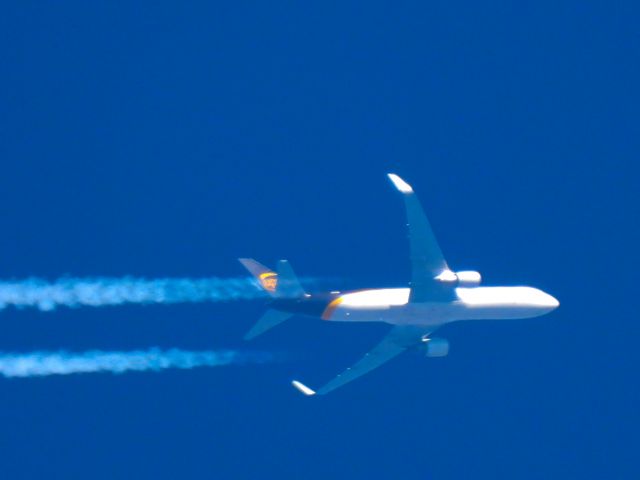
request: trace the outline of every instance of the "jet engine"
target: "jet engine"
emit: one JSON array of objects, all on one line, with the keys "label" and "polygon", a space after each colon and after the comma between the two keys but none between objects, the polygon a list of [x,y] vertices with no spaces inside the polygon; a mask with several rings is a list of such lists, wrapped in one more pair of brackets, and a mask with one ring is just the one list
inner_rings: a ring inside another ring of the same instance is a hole
[{"label": "jet engine", "polygon": [[478,286],[481,282],[481,276],[479,272],[475,271],[465,271],[453,272],[449,270],[445,270],[436,277],[436,280],[444,283],[462,287],[471,287]]},{"label": "jet engine", "polygon": [[461,271],[455,273],[458,282],[458,286],[463,287],[472,287],[480,285],[481,281],[481,276],[479,272],[475,271]]},{"label": "jet engine", "polygon": [[425,338],[423,342],[422,350],[427,357],[443,357],[447,355],[449,351],[449,343],[446,339],[438,338]]}]

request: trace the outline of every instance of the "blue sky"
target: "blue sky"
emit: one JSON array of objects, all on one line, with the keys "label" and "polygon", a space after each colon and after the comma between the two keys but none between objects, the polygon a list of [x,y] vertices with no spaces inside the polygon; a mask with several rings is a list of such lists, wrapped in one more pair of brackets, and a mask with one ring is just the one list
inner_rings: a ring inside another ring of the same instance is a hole
[{"label": "blue sky", "polygon": [[[286,353],[284,363],[181,371],[0,380],[0,468],[3,478],[296,478],[395,478],[418,479],[499,478],[636,478],[639,417],[637,285],[638,205],[638,6],[633,2],[539,2],[532,4],[460,2],[428,3],[209,3],[23,2],[3,6],[0,18],[0,159],[1,278],[78,276],[231,277],[245,274],[235,258],[248,255],[269,264],[287,257],[299,274],[334,279],[342,286],[404,286],[410,276],[402,204],[384,176],[391,170],[406,178],[419,194],[452,268],[480,270],[487,284],[529,284],[546,290],[561,300],[561,308],[549,316],[531,320],[450,325],[439,333],[452,343],[449,358],[427,360],[410,354],[324,399],[304,399],[287,384],[294,377],[318,386],[355,360],[384,334],[384,325],[336,325],[296,318],[255,342],[254,349]],[[1,312],[0,351],[172,348],[197,349],[248,348],[240,338],[264,309],[261,301],[233,303]]]}]

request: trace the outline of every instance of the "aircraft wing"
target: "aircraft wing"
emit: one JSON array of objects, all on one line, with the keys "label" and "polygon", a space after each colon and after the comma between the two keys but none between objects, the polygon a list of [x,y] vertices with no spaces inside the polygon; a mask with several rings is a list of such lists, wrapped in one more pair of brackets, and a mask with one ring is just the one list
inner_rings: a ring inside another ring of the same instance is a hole
[{"label": "aircraft wing", "polygon": [[316,392],[298,381],[292,381],[293,386],[306,395],[312,395],[316,394],[321,395],[326,394],[377,368],[405,351],[409,348],[421,344],[423,336],[428,335],[434,328],[430,328],[407,325],[408,326],[400,325],[392,328],[379,344],[375,347],[354,365],[332,380],[321,388]]},{"label": "aircraft wing", "polygon": [[406,210],[407,222],[409,230],[411,267],[412,271],[410,302],[423,302],[441,299],[447,292],[435,278],[443,272],[450,270],[440,248],[427,218],[420,203],[411,186],[395,174],[387,174],[398,191],[402,193]]}]

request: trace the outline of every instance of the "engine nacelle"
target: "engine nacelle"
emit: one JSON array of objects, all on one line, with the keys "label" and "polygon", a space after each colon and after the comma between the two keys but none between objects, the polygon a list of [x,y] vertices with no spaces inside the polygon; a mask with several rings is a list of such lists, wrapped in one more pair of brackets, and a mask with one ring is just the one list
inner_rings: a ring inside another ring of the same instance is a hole
[{"label": "engine nacelle", "polygon": [[449,343],[446,339],[438,338],[428,338],[423,340],[424,343],[422,348],[424,352],[427,357],[443,357],[447,355],[449,351]]},{"label": "engine nacelle", "polygon": [[481,276],[479,272],[475,271],[460,271],[455,274],[458,282],[458,286],[463,287],[471,287],[480,285],[481,281]]},{"label": "engine nacelle", "polygon": [[481,276],[479,272],[475,271],[464,271],[454,272],[449,270],[445,270],[436,277],[436,280],[449,285],[463,287],[471,287],[478,286],[481,282]]}]

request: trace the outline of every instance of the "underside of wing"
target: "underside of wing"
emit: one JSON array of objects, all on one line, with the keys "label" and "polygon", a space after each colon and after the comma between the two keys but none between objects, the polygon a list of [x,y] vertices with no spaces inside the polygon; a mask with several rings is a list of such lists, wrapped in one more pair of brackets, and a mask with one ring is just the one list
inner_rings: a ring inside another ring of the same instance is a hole
[{"label": "underside of wing", "polygon": [[412,272],[410,302],[423,302],[441,300],[448,296],[451,291],[435,278],[450,270],[436,239],[428,219],[424,212],[419,200],[415,194],[411,186],[395,174],[387,174],[398,191],[403,194],[409,231],[411,268]]},{"label": "underside of wing", "polygon": [[312,395],[316,394],[321,395],[326,394],[346,384],[375,369],[407,350],[409,348],[420,344],[424,336],[429,334],[433,329],[428,330],[424,327],[410,326],[395,326],[390,331],[376,347],[375,347],[354,365],[346,370],[328,383],[316,391],[311,389],[298,381],[292,382],[293,386],[306,395]]}]

